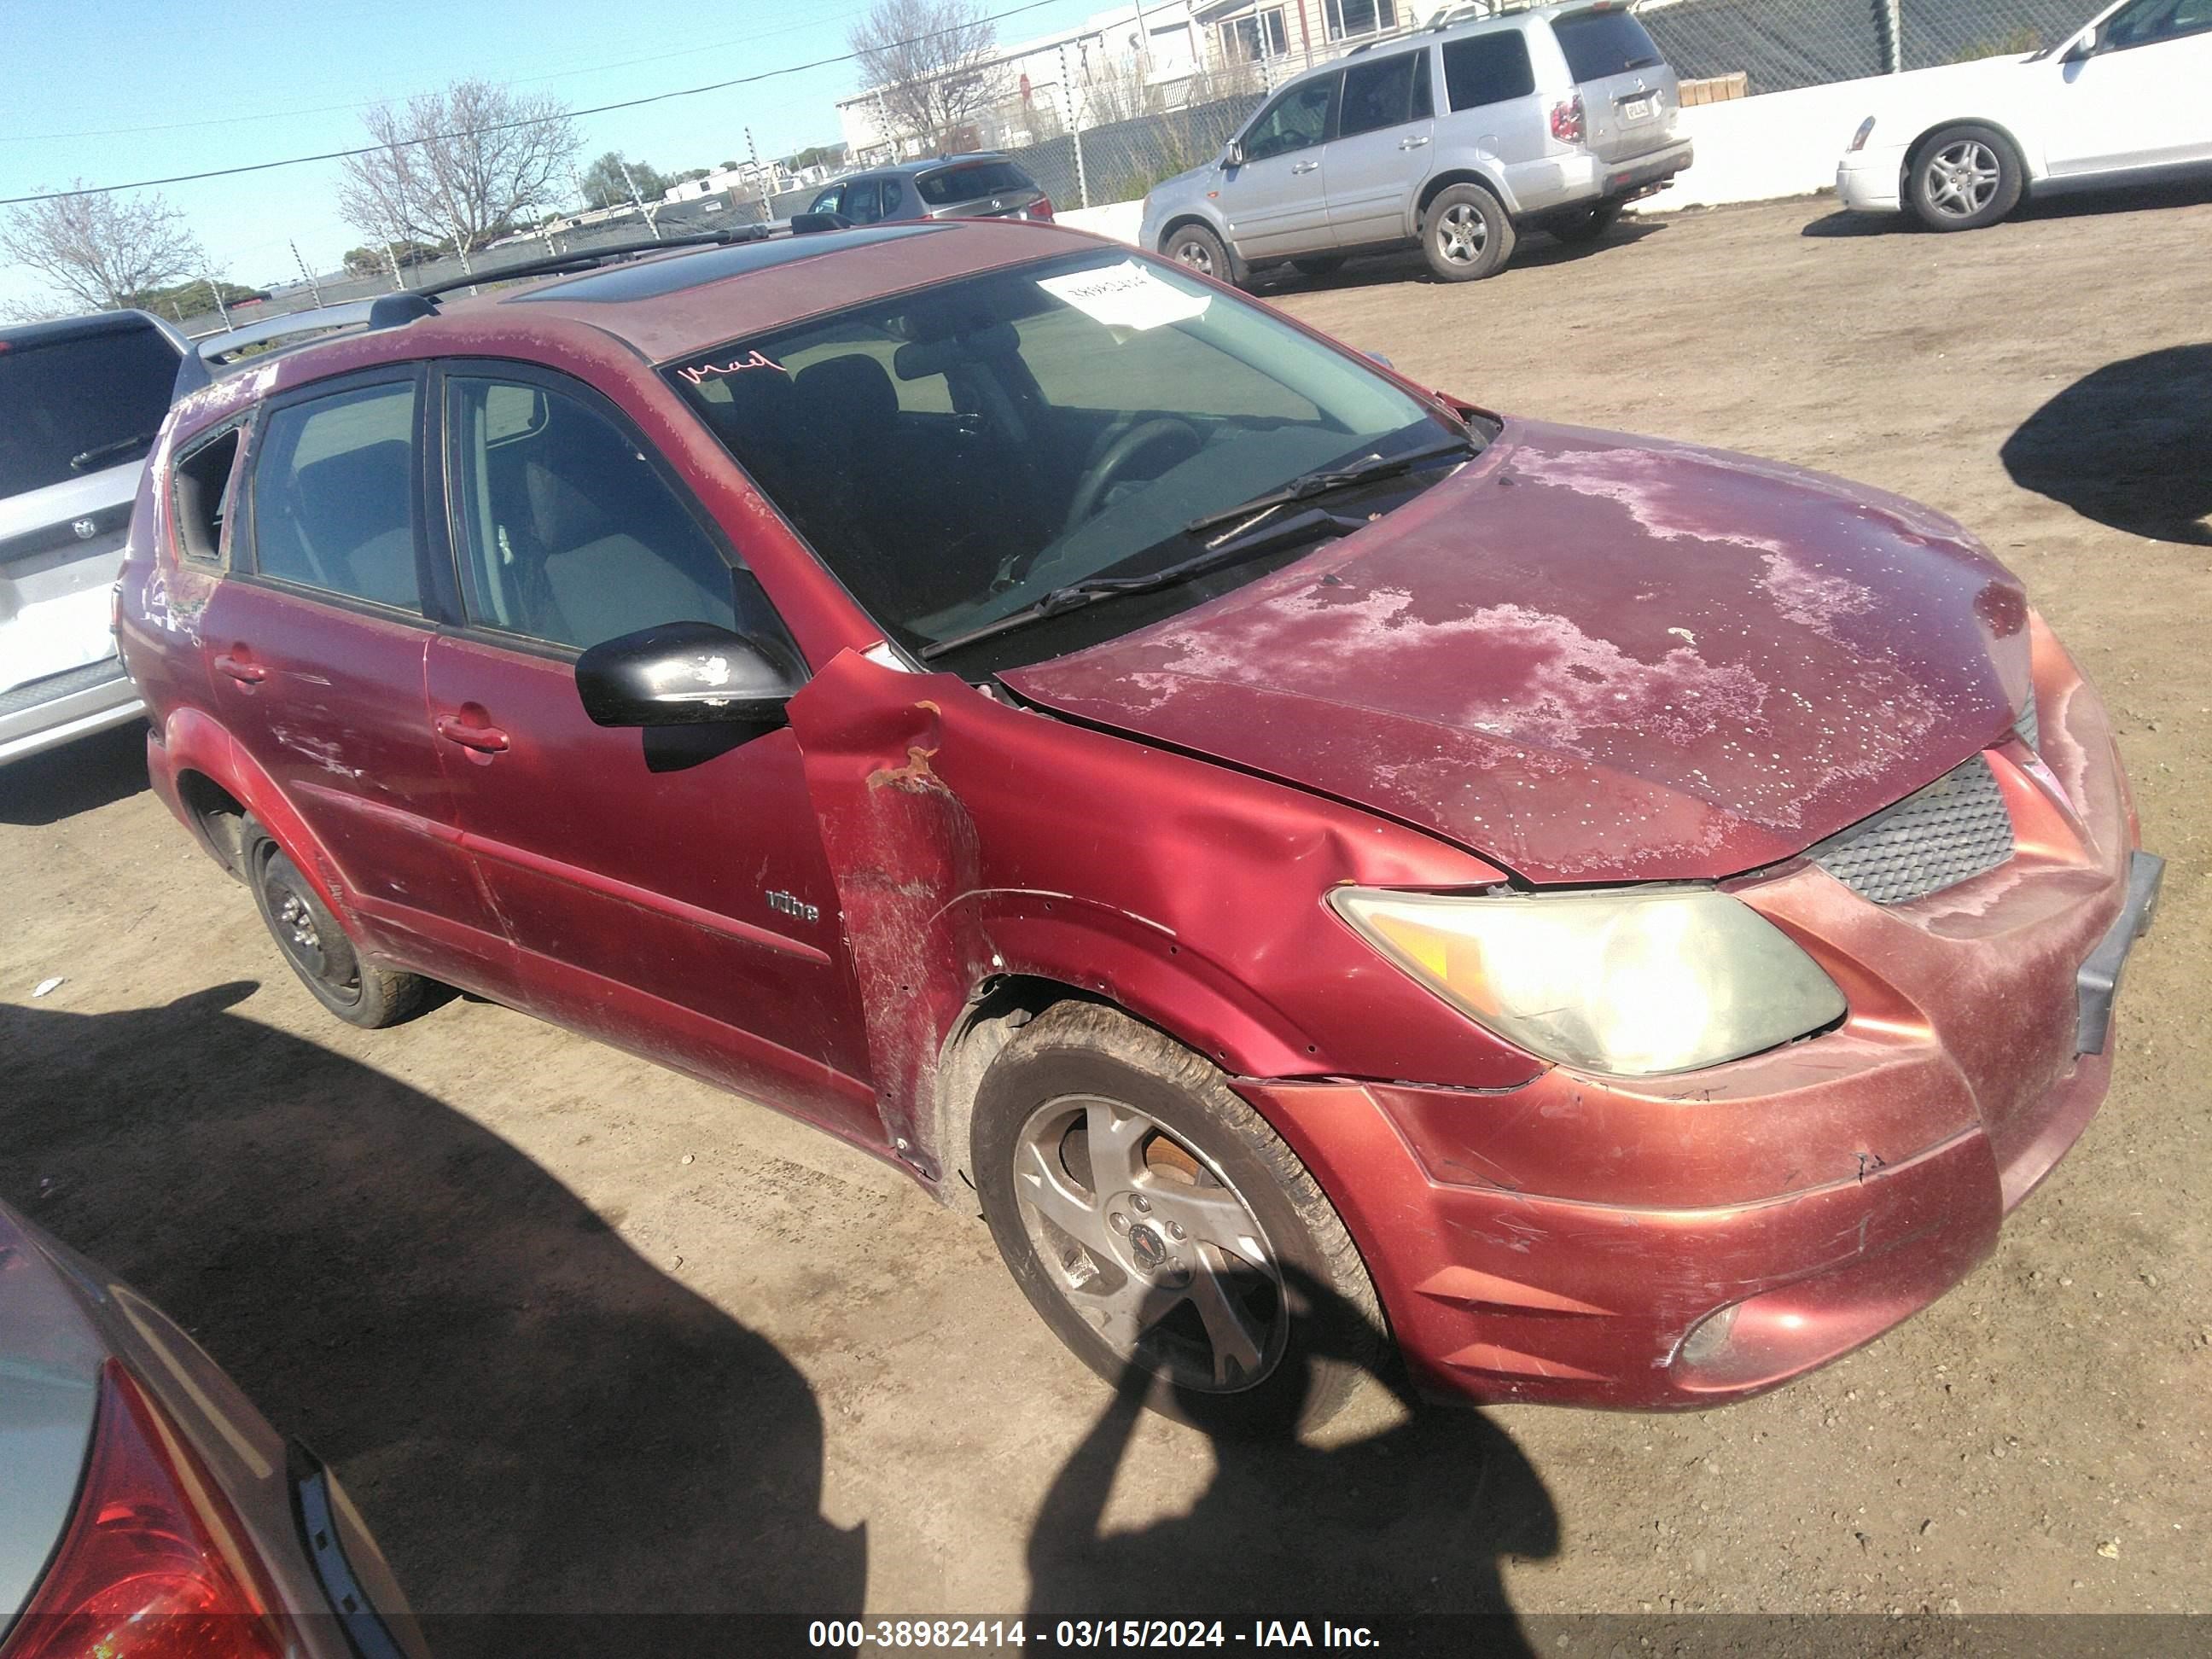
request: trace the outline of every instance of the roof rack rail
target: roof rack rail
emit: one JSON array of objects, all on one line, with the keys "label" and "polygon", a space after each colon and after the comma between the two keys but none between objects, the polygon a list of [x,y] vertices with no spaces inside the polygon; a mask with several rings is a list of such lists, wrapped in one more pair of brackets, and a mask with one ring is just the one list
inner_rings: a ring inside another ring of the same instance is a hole
[{"label": "roof rack rail", "polygon": [[[383,298],[393,301],[408,295],[426,301],[454,290],[523,278],[588,269],[603,260],[691,247],[734,244],[763,240],[771,234],[766,226],[750,225],[659,240],[641,239],[536,258],[410,288]],[[388,326],[425,313],[410,310],[403,317],[394,306],[392,321],[374,325]]]}]

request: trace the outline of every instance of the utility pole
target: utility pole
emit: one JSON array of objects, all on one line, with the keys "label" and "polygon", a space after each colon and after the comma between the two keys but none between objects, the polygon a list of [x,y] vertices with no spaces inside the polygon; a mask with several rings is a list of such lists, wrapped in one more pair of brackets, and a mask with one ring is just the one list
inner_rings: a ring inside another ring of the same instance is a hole
[{"label": "utility pole", "polygon": [[641,201],[626,161],[617,155],[617,164],[621,170],[633,204],[638,207],[656,241],[662,240],[657,224],[657,208],[649,210]]},{"label": "utility pole", "polygon": [[1090,205],[1085,167],[1079,122],[1079,110],[1070,75],[1066,45],[1062,44],[1058,49],[1063,101],[1067,112],[1069,130],[1074,153],[1079,207],[1086,208]]},{"label": "utility pole", "polygon": [[203,280],[210,289],[225,330],[229,330],[233,325],[220,289],[212,276],[204,274]]},{"label": "utility pole", "polygon": [[295,263],[307,283],[313,295],[317,308],[321,308],[324,303],[319,283],[306,264],[296,246],[296,240],[287,242],[295,256]]}]

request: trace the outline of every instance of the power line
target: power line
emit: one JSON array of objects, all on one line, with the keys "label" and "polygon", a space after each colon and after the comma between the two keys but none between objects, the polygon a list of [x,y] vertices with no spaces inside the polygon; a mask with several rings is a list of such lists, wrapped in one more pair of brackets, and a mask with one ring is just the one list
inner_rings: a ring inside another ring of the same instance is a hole
[{"label": "power line", "polygon": [[[0,207],[92,196],[251,173],[355,157],[388,149],[542,125],[545,118],[540,117],[400,140],[393,144],[371,144],[307,155],[119,184],[0,198]],[[749,85],[856,60],[865,54],[853,52],[778,69],[566,112],[572,118],[637,107]],[[980,21],[992,22],[1063,3],[1063,0],[1030,0],[1026,3],[992,15]],[[877,47],[878,51],[914,45],[954,31],[948,28]]]}]

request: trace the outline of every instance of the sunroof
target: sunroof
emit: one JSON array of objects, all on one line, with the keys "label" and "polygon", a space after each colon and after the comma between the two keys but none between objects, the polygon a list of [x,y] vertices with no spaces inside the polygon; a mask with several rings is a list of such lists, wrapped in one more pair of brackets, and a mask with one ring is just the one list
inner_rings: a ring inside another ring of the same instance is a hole
[{"label": "sunroof", "polygon": [[851,247],[947,229],[936,223],[903,223],[794,235],[706,249],[664,258],[650,258],[550,283],[514,296],[507,304],[546,300],[626,302],[658,297],[698,285]]}]

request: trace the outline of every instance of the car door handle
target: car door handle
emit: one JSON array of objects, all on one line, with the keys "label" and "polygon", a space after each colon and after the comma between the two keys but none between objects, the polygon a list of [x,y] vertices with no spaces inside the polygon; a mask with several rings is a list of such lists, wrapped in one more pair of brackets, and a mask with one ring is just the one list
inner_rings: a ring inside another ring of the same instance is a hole
[{"label": "car door handle", "polygon": [[269,670],[255,662],[242,649],[237,653],[217,654],[214,659],[215,666],[221,672],[243,684],[252,685],[268,678]]},{"label": "car door handle", "polygon": [[1294,174],[1303,174],[1316,170],[1320,165],[1319,161],[1305,161],[1293,164],[1290,170]]},{"label": "car door handle", "polygon": [[508,735],[501,730],[487,725],[478,725],[456,715],[444,714],[437,717],[434,724],[438,735],[465,747],[484,753],[496,753],[507,750],[509,746]]},{"label": "car door handle", "polygon": [[1401,140],[1399,148],[1403,150],[1412,150],[1426,145],[1431,141],[1428,135],[1417,135],[1408,137]]}]

